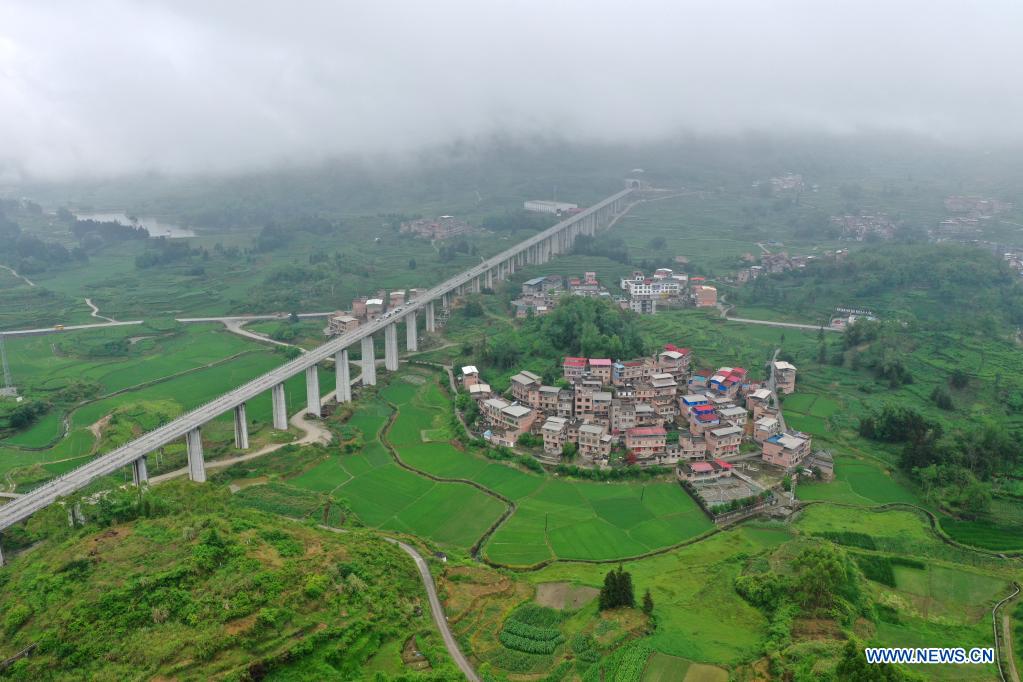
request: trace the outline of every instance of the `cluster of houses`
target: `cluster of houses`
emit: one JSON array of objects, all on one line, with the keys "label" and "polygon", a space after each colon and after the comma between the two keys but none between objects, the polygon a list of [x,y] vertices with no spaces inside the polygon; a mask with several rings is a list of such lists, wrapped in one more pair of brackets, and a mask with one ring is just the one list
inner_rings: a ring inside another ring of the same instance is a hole
[{"label": "cluster of houses", "polygon": [[596,271],[586,271],[582,277],[570,277],[566,279],[559,275],[549,275],[537,277],[523,282],[520,297],[512,301],[516,318],[524,318],[530,315],[545,315],[555,308],[561,295],[567,293],[578,296],[611,298],[611,293],[599,282]]},{"label": "cluster of houses", "polygon": [[967,217],[985,220],[995,215],[1013,210],[1013,204],[994,199],[976,196],[966,196],[956,195],[946,197],[944,204],[946,211],[955,214],[963,214]]},{"label": "cluster of houses", "polygon": [[339,311],[328,317],[328,323],[323,333],[329,337],[338,336],[354,330],[362,324],[379,318],[388,311],[399,307],[425,293],[426,289],[420,288],[392,291],[388,292],[381,290],[371,297],[361,296],[353,299],[351,309],[347,311]]},{"label": "cluster of houses", "polygon": [[[692,371],[690,350],[670,344],[654,356],[622,361],[605,358],[564,357],[560,386],[545,385],[540,376],[525,370],[511,377],[510,396],[495,396],[474,366],[463,367],[461,380],[469,393],[478,402],[486,439],[498,445],[512,446],[526,433],[542,438],[545,458],[557,461],[571,443],[582,466],[608,467],[614,449],[621,448],[628,462],[642,466],[677,465],[680,478],[694,482],[732,474],[729,460],[739,456],[741,444],[751,442],[760,447],[763,461],[789,470],[799,465],[811,451],[810,436],[786,430],[774,392],[763,383],[750,381],[744,368],[726,366],[714,371]],[[774,385],[779,393],[791,393],[795,390],[796,367],[785,361],[775,361],[772,368]]]},{"label": "cluster of houses", "polygon": [[897,226],[887,215],[881,213],[877,214],[870,214],[831,216],[831,223],[841,228],[843,239],[855,241],[864,241],[868,239],[874,239],[887,240],[893,238]]},{"label": "cluster of houses", "polygon": [[705,278],[695,276],[691,278],[686,273],[675,273],[671,268],[658,268],[650,277],[641,271],[633,271],[630,276],[620,281],[620,287],[628,296],[621,303],[622,307],[641,314],[656,314],[658,302],[701,307],[714,307],[717,302],[717,288],[705,284]]},{"label": "cluster of houses", "polygon": [[472,232],[473,228],[469,223],[449,215],[444,215],[436,218],[424,218],[403,222],[400,227],[400,232],[432,240],[445,240]]}]

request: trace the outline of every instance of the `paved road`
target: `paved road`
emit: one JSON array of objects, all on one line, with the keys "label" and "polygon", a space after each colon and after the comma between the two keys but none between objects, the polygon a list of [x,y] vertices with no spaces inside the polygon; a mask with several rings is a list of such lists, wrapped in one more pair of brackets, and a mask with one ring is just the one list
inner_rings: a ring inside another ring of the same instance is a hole
[{"label": "paved road", "polygon": [[467,679],[473,682],[481,682],[479,677],[461,650],[449,626],[441,604],[437,594],[435,585],[427,563],[423,557],[413,547],[394,539],[385,537],[385,541],[395,544],[412,557],[419,571],[427,592],[434,621],[440,631],[449,653]]},{"label": "paved road", "polygon": [[[814,325],[774,321],[732,317],[725,316],[726,321],[753,324],[757,324],[774,327],[785,328],[791,328],[804,330],[817,331],[823,328],[818,325]],[[824,326],[823,330],[828,331],[841,333],[841,329],[833,328],[829,326]]]},{"label": "paved road", "polygon": [[134,320],[132,321],[109,322],[73,325],[67,325],[60,329],[53,327],[6,331],[0,333],[6,336],[26,336],[41,335],[88,329],[102,328],[143,324],[144,320]]}]

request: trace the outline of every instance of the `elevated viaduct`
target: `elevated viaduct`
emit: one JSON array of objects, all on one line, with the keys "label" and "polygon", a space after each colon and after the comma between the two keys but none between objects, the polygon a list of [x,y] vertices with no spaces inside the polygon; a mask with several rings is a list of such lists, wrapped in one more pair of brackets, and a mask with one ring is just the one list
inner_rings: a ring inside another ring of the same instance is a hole
[{"label": "elevated viaduct", "polygon": [[[397,371],[399,359],[398,324],[405,323],[407,351],[417,351],[420,313],[427,333],[436,331],[436,307],[449,309],[455,297],[488,288],[526,265],[547,263],[553,256],[569,251],[578,235],[594,235],[600,227],[610,224],[624,209],[626,197],[634,190],[630,188],[619,192],[459,274],[435,286],[406,304],[348,333],[338,337],[194,409],[170,422],[43,484],[0,507],[0,532],[26,519],[36,512],[81,489],[97,479],[127,466],[131,467],[135,484],[140,485],[148,481],[147,454],[181,438],[186,442],[189,477],[195,482],[206,481],[202,436],[203,425],[228,412],[233,412],[236,448],[247,449],[249,445],[246,402],[265,392],[271,393],[273,427],[282,431],[288,429],[288,414],[283,383],[297,374],[304,373],[306,382],[306,412],[320,416],[321,398],[317,369],[321,362],[333,357],[336,364],[336,400],[340,403],[352,401],[348,349],[360,343],[363,385],[376,384],[374,336],[383,333],[385,371]],[[0,546],[0,565],[4,564]]]}]

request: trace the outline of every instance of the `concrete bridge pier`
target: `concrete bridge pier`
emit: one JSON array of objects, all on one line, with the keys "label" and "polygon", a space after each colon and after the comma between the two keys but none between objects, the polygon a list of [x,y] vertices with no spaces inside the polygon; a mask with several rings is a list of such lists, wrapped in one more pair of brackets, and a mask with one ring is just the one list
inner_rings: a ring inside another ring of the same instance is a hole
[{"label": "concrete bridge pier", "polygon": [[335,354],[336,400],[338,404],[346,403],[352,401],[351,388],[350,371],[348,353],[348,349],[343,349]]},{"label": "concrete bridge pier", "polygon": [[148,483],[147,457],[144,455],[132,462],[133,485],[140,486],[145,483]]},{"label": "concrete bridge pier", "polygon": [[316,365],[310,365],[305,371],[307,404],[305,412],[309,415],[320,417],[321,413],[320,391],[318,377],[318,370]]},{"label": "concrete bridge pier", "polygon": [[427,333],[432,333],[436,332],[436,322],[434,302],[427,302],[425,309],[425,329]]},{"label": "concrete bridge pier", "polygon": [[385,368],[389,371],[397,371],[398,367],[398,355],[397,328],[395,323],[393,323],[384,328],[385,338]]},{"label": "concrete bridge pier", "polygon": [[234,408],[234,444],[237,449],[249,449],[249,439],[247,422],[246,407],[244,402]]},{"label": "concrete bridge pier", "polygon": [[417,317],[416,312],[412,311],[405,316],[406,328],[406,346],[408,351],[414,352],[418,350],[418,340]]},{"label": "concrete bridge pier", "polygon": [[376,384],[374,345],[372,336],[367,336],[362,338],[361,343],[362,365],[362,384],[368,386]]},{"label": "concrete bridge pier", "polygon": [[280,383],[275,385],[271,390],[273,423],[273,427],[278,430],[288,430],[288,424],[285,389],[284,384]]},{"label": "concrete bridge pier", "polygon": [[186,438],[189,478],[195,482],[205,482],[206,479],[201,432],[201,428],[194,428],[186,434]]}]

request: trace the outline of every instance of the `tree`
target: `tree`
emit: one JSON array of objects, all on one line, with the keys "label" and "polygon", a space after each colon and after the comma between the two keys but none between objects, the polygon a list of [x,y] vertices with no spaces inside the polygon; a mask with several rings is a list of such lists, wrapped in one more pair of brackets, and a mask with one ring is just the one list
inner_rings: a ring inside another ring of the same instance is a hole
[{"label": "tree", "polygon": [[293,310],[289,315],[289,322],[293,324],[297,324],[300,320],[300,319],[296,311]]},{"label": "tree", "polygon": [[653,613],[654,603],[649,589],[646,589],[644,593],[642,605],[642,609],[645,614],[649,616]]},{"label": "tree", "polygon": [[561,452],[561,457],[567,461],[572,461],[576,457],[578,448],[575,442],[568,441],[563,444]]},{"label": "tree", "polygon": [[417,263],[415,258],[411,258],[408,262],[408,269],[413,270],[415,270],[417,266]]}]

